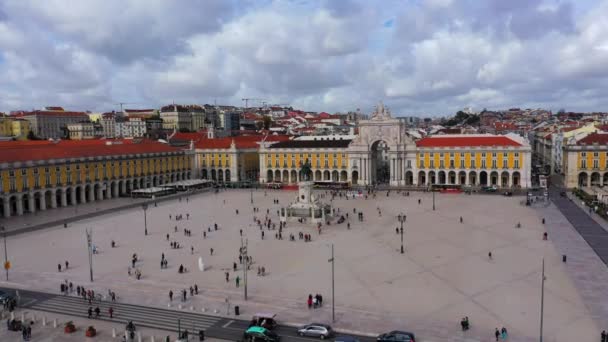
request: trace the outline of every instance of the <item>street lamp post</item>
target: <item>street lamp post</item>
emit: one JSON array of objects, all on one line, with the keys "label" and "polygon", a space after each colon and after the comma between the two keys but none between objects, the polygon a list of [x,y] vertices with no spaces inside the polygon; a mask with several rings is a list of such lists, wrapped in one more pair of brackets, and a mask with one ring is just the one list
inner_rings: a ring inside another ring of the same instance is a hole
[{"label": "street lamp post", "polygon": [[433,207],[433,211],[435,211],[435,191],[432,191],[432,195]]},{"label": "street lamp post", "polygon": [[3,233],[4,247],[5,260],[4,265],[6,276],[6,281],[10,280],[9,279],[8,275],[9,267],[7,252],[6,233],[5,227],[1,225],[0,229]]},{"label": "street lamp post", "polygon": [[142,206],[142,208],[144,212],[144,219],[145,233],[146,237],[148,235],[147,226],[147,214],[148,204],[144,203]]},{"label": "street lamp post", "polygon": [[250,198],[250,203],[253,204],[253,185],[252,185],[250,193],[251,197]]},{"label": "street lamp post", "polygon": [[245,239],[245,241],[243,245],[243,240],[241,237],[241,254],[243,257],[243,272],[244,294],[244,299],[247,300],[248,293],[247,290],[247,282],[248,260],[248,239]]},{"label": "street lamp post", "polygon": [[87,244],[88,250],[89,261],[90,275],[90,281],[93,282],[93,269],[92,256],[93,252],[92,235],[92,230],[86,229],[85,233],[86,233]]},{"label": "street lamp post", "polygon": [[544,306],[544,288],[545,276],[544,257],[542,260],[542,270],[541,291],[541,307],[540,314],[541,312],[540,323],[540,337],[539,341],[542,342],[543,340],[543,326]]},{"label": "street lamp post", "polygon": [[404,254],[404,239],[403,241],[404,230],[403,225],[406,220],[406,215],[402,213],[398,215],[398,221],[400,222],[401,228],[400,226],[401,244],[401,248],[400,250],[401,254]]},{"label": "street lamp post", "polygon": [[335,245],[331,244],[331,258],[327,262],[331,262],[332,278],[332,322],[336,323],[335,322],[335,288],[334,265],[335,261],[334,254],[334,246]]}]

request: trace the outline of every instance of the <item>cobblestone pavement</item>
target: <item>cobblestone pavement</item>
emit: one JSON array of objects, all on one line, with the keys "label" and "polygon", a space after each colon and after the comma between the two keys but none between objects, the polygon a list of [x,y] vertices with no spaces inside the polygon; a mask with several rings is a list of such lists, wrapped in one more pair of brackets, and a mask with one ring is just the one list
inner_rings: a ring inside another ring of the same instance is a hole
[{"label": "cobblestone pavement", "polygon": [[[574,254],[566,265],[561,262],[562,248],[568,248],[573,236],[559,237],[573,228],[555,207],[534,209],[521,205],[522,198],[493,195],[473,195],[437,194],[437,211],[432,211],[431,193],[411,193],[410,198],[394,192],[388,197],[384,191],[375,199],[336,199],[333,206],[350,215],[351,230],[344,224],[324,227],[321,236],[313,227],[290,223],[282,240],[275,240],[275,231],[266,229],[263,241],[259,227],[253,225],[253,216],[264,217],[266,213],[276,222],[279,205],[272,203],[276,198],[284,205],[296,196],[290,191],[255,191],[254,202],[261,212],[253,214],[248,191],[236,190],[163,202],[148,210],[148,237],[143,234],[143,216],[141,210],[131,209],[74,223],[69,229],[51,229],[9,237],[9,255],[13,264],[8,285],[56,292],[63,279],[106,293],[109,287],[118,293],[121,301],[167,307],[169,289],[176,293],[197,283],[203,294],[188,299],[186,305],[225,313],[227,303],[240,306],[245,318],[256,312],[274,311],[282,322],[298,324],[318,320],[331,323],[331,286],[330,243],[335,245],[336,327],[371,334],[397,329],[415,331],[421,341],[487,341],[493,339],[494,328],[507,327],[512,341],[537,341],[539,332],[541,259],[545,257],[547,278],[545,297],[545,341],[597,341],[599,333],[598,315],[588,303],[590,296],[577,290],[578,284],[570,269],[578,260]],[[236,289],[234,279],[243,275],[237,256],[241,243],[240,228],[247,239],[254,264],[249,274],[249,301],[243,299],[243,286]],[[84,228],[93,228],[93,239],[100,252],[94,258],[95,282],[90,284]],[[405,226],[405,255],[400,255],[400,236],[395,234],[396,216],[402,212],[408,214]],[[324,300],[323,308],[310,310],[304,304],[309,293],[322,293]],[[128,276],[127,271],[133,252],[138,254],[137,268],[143,273],[141,281]],[[459,320],[468,315],[473,328],[465,334],[460,331]],[[159,266],[161,252],[168,258],[169,268],[161,270]],[[297,238],[299,232],[311,234],[313,242],[306,243]],[[69,271],[57,272],[57,264],[69,260]],[[555,228],[541,225],[542,216],[555,221]],[[352,208],[364,212],[364,222],[357,222]],[[265,266],[268,276],[256,277],[257,266]],[[170,249],[169,241],[177,241],[184,248]],[[198,271],[199,256],[205,262],[205,272]],[[190,271],[184,274],[176,273],[181,263]],[[544,230],[549,229],[550,241],[541,240]],[[168,219],[182,213],[185,220]],[[295,242],[287,240],[290,233],[297,235]],[[192,230],[192,236],[184,236],[183,229]],[[117,241],[117,248],[110,248],[110,240]],[[233,261],[239,266],[237,272],[232,271]],[[230,282],[225,281],[225,272],[229,272]],[[213,223],[218,223],[219,231],[213,230]]]}]

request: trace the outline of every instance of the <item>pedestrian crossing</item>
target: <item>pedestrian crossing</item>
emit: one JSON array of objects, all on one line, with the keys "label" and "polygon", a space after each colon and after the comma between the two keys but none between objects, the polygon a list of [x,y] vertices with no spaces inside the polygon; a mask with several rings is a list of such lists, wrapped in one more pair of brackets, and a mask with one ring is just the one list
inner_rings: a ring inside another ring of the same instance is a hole
[{"label": "pedestrian crossing", "polygon": [[[219,322],[222,318],[214,316],[185,311],[181,311],[114,302],[100,301],[94,301],[89,306],[89,302],[80,297],[66,296],[55,296],[45,300],[39,300],[28,306],[28,308],[45,312],[88,318],[88,311],[89,307],[95,308],[100,307],[101,314],[99,318],[92,318],[91,321],[100,320],[126,324],[127,322],[132,321],[136,327],[138,326],[174,332],[178,332],[178,318],[180,330],[187,329],[192,332],[197,332],[200,330],[206,330]],[[109,318],[109,308],[113,307],[113,318]]]}]

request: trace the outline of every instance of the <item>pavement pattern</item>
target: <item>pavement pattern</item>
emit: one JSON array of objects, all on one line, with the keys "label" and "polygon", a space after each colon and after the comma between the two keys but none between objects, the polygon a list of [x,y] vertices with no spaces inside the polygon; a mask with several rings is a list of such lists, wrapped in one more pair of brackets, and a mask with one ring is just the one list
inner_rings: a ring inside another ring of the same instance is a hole
[{"label": "pavement pattern", "polygon": [[[560,231],[550,231],[549,241],[542,241],[542,234],[550,229],[541,223],[542,210],[522,206],[523,198],[486,195],[437,194],[434,212],[430,193],[412,193],[409,197],[402,194],[381,192],[375,199],[335,199],[332,204],[343,214],[349,213],[350,231],[345,224],[324,227],[320,235],[314,227],[290,223],[284,232],[284,240],[274,239],[277,231],[264,229],[265,239],[253,221],[253,215],[263,219],[266,214],[274,221],[278,219],[276,211],[295,197],[295,192],[257,190],[254,194],[254,204],[261,211],[253,214],[249,191],[235,190],[163,202],[147,211],[148,236],[144,236],[143,210],[127,210],[74,223],[67,229],[61,227],[9,237],[9,255],[14,267],[6,286],[58,293],[60,283],[67,280],[104,294],[110,288],[118,294],[122,303],[167,308],[169,289],[177,293],[197,283],[202,294],[188,298],[184,306],[202,310],[226,312],[226,302],[240,306],[244,318],[258,312],[275,312],[282,323],[302,324],[314,321],[332,323],[330,244],[335,246],[336,321],[333,327],[353,333],[375,334],[396,329],[414,331],[421,341],[487,341],[493,338],[494,328],[507,327],[512,341],[537,341],[539,328],[541,260],[545,259],[548,280],[545,290],[545,341],[597,341],[599,333],[598,315],[579,292],[570,274],[570,263],[561,263],[561,247],[556,244]],[[254,262],[248,281],[249,300],[243,298],[243,282],[238,289],[234,281],[237,276],[244,277],[237,256],[241,243],[240,228]],[[90,281],[84,228],[93,228],[93,240],[100,252],[93,257],[95,282]],[[400,254],[400,235],[395,233],[398,213],[407,214],[404,237],[405,254]],[[312,310],[305,307],[308,293],[324,295],[324,307]],[[143,273],[141,281],[126,275],[133,252],[140,258],[136,267]],[[473,329],[464,333],[460,331],[459,320],[468,315]],[[550,218],[567,227],[572,227],[557,209]],[[161,252],[169,259],[169,268],[161,270],[159,266]],[[70,260],[70,269],[57,272],[57,264]],[[297,239],[299,232],[312,235],[312,243]],[[352,210],[364,212],[364,222],[358,222]],[[256,276],[257,266],[265,266],[268,275]],[[204,258],[205,272],[198,271],[198,257]],[[170,249],[169,241],[178,241],[183,248]],[[184,274],[176,273],[180,263],[190,271]],[[174,221],[175,214],[184,214],[184,220]],[[287,240],[290,233],[296,234],[296,242]],[[192,236],[184,236],[183,229],[192,230]],[[117,242],[117,248],[110,248],[111,239]],[[232,271],[233,261],[237,263],[237,272]],[[229,273],[230,280],[225,282],[225,272]]]},{"label": "pavement pattern", "polygon": [[[237,341],[242,339],[244,331],[248,328],[249,324],[247,320],[235,317],[227,318],[217,315],[195,312],[186,307],[179,311],[176,304],[173,309],[161,308],[113,302],[105,300],[93,300],[91,304],[82,298],[71,295],[60,295],[36,291],[18,290],[22,304],[19,311],[30,311],[64,315],[86,319],[87,325],[97,325],[101,322],[117,323],[119,335],[127,323],[131,321],[138,328],[144,327],[167,332],[174,336],[186,330],[198,340],[198,332],[201,330],[205,332],[205,339]],[[317,341],[318,339],[298,335],[296,327],[281,325],[273,331],[280,335],[282,341],[297,341],[302,342]],[[88,319],[88,307],[94,308],[99,307],[101,312],[101,316]],[[371,342],[376,339],[366,336],[355,336],[362,342]],[[1,288],[2,290],[14,296],[16,289]],[[108,316],[110,307],[114,309],[112,317]],[[20,312],[14,316],[19,319]],[[29,313],[26,317],[32,317]]]}]

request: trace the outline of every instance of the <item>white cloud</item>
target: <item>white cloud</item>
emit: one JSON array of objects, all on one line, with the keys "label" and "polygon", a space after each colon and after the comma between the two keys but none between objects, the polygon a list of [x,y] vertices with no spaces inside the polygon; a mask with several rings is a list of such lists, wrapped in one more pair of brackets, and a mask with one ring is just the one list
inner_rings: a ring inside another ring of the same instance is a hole
[{"label": "white cloud", "polygon": [[[290,103],[303,109],[332,111],[360,109],[369,110],[378,99],[384,98],[395,113],[446,114],[467,105],[483,107],[502,106],[540,106],[586,110],[603,110],[608,103],[603,91],[608,85],[607,23],[608,1],[602,1],[586,12],[575,9],[577,3],[536,0],[504,0],[470,1],[435,0],[420,2],[386,1],[381,9],[364,0],[295,2],[278,0],[267,2],[136,0],[92,0],[84,2],[17,0],[0,2],[0,73],[0,109],[5,110],[55,105],[84,109],[109,110],[114,102],[135,102],[139,106],[158,106],[169,101],[198,103],[214,101],[239,104],[242,97],[259,97],[271,102]],[[389,18],[395,25],[384,26]]]}]

